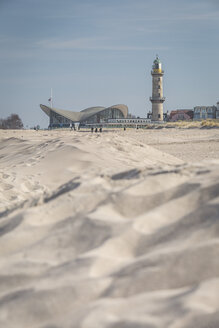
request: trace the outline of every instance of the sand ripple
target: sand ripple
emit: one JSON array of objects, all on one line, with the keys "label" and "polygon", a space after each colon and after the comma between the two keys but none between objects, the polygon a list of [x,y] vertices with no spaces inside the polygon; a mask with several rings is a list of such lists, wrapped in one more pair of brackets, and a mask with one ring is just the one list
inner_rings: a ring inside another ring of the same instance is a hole
[{"label": "sand ripple", "polygon": [[1,206],[0,229],[0,327],[82,328],[158,328],[162,327],[179,328],[219,328],[219,161],[194,163],[186,162],[138,141],[133,134],[125,137],[121,133],[96,135],[66,132],[60,137],[57,132],[49,134],[31,132],[24,137],[4,137],[1,143],[0,178]]}]

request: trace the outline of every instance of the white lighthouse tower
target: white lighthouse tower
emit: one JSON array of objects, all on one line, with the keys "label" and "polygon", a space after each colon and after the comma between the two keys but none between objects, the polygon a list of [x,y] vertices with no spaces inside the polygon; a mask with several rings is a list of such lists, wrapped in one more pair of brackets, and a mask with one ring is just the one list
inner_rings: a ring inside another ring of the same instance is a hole
[{"label": "white lighthouse tower", "polygon": [[163,101],[164,103],[165,99],[163,96],[163,78],[164,72],[162,69],[162,65],[158,55],[157,55],[155,60],[154,60],[151,73],[152,77],[152,97],[150,97],[150,100],[152,104],[152,121],[163,121]]}]

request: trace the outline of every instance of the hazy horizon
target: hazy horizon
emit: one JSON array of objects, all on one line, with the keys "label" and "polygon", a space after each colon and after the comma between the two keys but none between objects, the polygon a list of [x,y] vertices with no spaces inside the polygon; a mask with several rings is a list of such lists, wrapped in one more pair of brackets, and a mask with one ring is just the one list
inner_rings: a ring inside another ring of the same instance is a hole
[{"label": "hazy horizon", "polygon": [[215,105],[219,99],[218,82],[219,68],[217,62],[219,46],[218,38],[219,18],[219,1],[187,0],[183,1],[163,0],[150,1],[140,0],[124,0],[108,2],[104,0],[61,1],[55,0],[12,0],[6,1],[0,0],[0,6],[0,68],[1,72],[0,83],[1,105],[0,118],[4,118],[13,113],[18,113],[25,125],[32,126],[38,124],[42,127],[48,126],[48,118],[39,107],[40,103],[47,105],[51,87],[53,88],[53,106],[59,108],[77,111],[94,106],[102,106],[106,107],[124,102],[129,108],[129,112],[137,116],[145,117],[151,106],[149,99],[152,89],[151,66],[157,53],[162,61],[164,72],[164,94],[165,98],[164,111],[180,108],[192,108],[197,105]]}]

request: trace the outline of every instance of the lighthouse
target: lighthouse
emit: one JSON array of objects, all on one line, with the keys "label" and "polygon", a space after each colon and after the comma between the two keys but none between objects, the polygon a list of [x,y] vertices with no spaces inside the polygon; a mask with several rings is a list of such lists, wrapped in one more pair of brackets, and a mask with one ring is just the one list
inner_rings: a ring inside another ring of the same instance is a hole
[{"label": "lighthouse", "polygon": [[152,77],[152,97],[150,97],[150,100],[152,104],[152,121],[163,121],[163,104],[165,100],[163,96],[163,78],[164,72],[162,69],[162,65],[158,55],[157,55],[155,60],[154,60],[151,73]]}]

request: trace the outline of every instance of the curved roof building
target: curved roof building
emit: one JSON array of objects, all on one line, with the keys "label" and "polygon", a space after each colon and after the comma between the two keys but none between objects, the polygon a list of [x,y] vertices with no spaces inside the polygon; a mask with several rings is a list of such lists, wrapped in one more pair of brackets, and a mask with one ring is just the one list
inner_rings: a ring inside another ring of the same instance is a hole
[{"label": "curved roof building", "polygon": [[50,127],[67,127],[71,124],[78,122],[85,124],[106,123],[108,119],[127,118],[128,114],[128,106],[121,104],[112,106],[107,108],[98,106],[96,107],[91,107],[83,110],[79,112],[75,112],[67,110],[64,110],[46,106],[41,104],[40,106],[43,111],[49,116],[50,120]]}]

